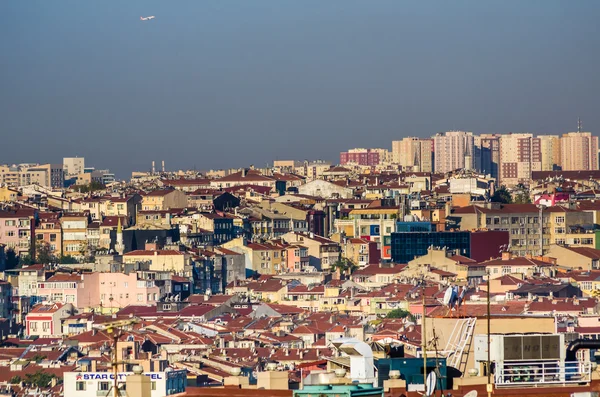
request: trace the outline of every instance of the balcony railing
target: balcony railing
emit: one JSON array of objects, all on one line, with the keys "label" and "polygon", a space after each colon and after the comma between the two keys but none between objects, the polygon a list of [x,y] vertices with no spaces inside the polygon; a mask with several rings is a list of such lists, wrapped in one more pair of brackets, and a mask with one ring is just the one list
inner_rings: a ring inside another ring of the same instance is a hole
[{"label": "balcony railing", "polygon": [[562,363],[558,361],[546,362],[541,362],[509,362],[499,363],[494,377],[496,387],[518,387],[527,386],[536,387],[545,385],[560,384],[589,383],[591,379],[592,364],[589,362],[566,362]]}]

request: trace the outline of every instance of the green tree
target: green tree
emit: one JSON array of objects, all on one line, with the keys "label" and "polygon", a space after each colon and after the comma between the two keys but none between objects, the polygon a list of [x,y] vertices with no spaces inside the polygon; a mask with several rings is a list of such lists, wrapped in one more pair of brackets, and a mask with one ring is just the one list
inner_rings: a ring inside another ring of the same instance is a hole
[{"label": "green tree", "polygon": [[42,361],[47,358],[47,356],[39,354],[36,354],[29,360],[36,363],[38,363]]},{"label": "green tree", "polygon": [[393,309],[395,310],[391,310],[386,316],[386,318],[393,318],[391,319],[398,318],[405,318],[410,316],[412,317],[411,313],[409,311],[402,309]]},{"label": "green tree", "polygon": [[530,194],[529,190],[524,186],[520,184],[516,188],[516,189],[513,193],[513,202],[517,204],[526,204],[531,203]]},{"label": "green tree", "polygon": [[339,270],[341,274],[345,274],[350,275],[359,267],[350,259],[346,258],[341,258],[329,267],[331,272],[336,272],[334,271]]},{"label": "green tree", "polygon": [[61,255],[58,260],[60,264],[75,264],[79,263],[78,260],[70,255]]},{"label": "green tree", "polygon": [[21,381],[22,380],[20,376],[16,375],[12,377],[9,382],[11,384],[19,384]]},{"label": "green tree", "polygon": [[20,266],[29,266],[35,264],[35,259],[29,254],[25,254],[27,255],[20,256],[19,261]]},{"label": "green tree", "polygon": [[17,268],[19,263],[19,259],[14,249],[13,248],[9,248],[6,252],[6,265],[7,269],[13,269]]},{"label": "green tree", "polygon": [[502,186],[495,190],[494,194],[491,198],[491,202],[496,202],[504,204],[508,204],[512,203],[512,199],[511,195],[508,191],[505,186]]},{"label": "green tree", "polygon": [[53,254],[49,243],[43,241],[39,241],[36,245],[36,262],[43,264],[49,264],[57,261]]},{"label": "green tree", "polygon": [[25,383],[32,386],[41,388],[45,388],[49,387],[53,378],[55,378],[55,375],[48,374],[39,370],[32,374],[26,374],[25,379]]},{"label": "green tree", "polygon": [[83,193],[87,193],[96,191],[103,190],[107,187],[106,186],[100,182],[94,181],[93,180],[90,184],[86,185],[75,185],[71,188],[74,190]]}]

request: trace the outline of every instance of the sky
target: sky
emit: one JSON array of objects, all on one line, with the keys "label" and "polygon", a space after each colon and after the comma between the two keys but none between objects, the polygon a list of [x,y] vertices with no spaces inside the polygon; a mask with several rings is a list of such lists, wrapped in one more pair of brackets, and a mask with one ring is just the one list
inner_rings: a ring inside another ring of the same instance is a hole
[{"label": "sky", "polygon": [[[595,132],[600,128],[599,95],[600,36],[597,23],[600,0],[451,1],[351,0],[230,0],[126,1],[0,1],[0,163],[61,162],[63,157],[84,156],[88,167],[109,168],[123,179],[135,170],[148,171],[152,160],[165,161],[167,170],[264,166],[276,159],[322,159],[339,162],[339,152],[354,147],[391,147],[391,141],[407,136],[427,137],[442,131],[563,133],[575,130],[580,116],[585,130]],[[140,16],[156,15],[156,19],[142,23]]]}]

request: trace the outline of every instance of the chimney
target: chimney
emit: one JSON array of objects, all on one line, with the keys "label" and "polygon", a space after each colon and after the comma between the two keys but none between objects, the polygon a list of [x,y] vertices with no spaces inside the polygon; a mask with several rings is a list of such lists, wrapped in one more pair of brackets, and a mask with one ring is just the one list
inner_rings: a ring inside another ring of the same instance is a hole
[{"label": "chimney", "polygon": [[503,251],[502,254],[502,258],[500,258],[504,261],[512,259],[512,255],[511,253],[507,251]]}]

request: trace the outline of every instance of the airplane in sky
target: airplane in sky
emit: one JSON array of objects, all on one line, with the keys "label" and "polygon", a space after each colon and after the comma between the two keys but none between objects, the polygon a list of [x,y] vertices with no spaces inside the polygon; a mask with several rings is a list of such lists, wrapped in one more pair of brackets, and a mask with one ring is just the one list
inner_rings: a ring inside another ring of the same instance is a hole
[{"label": "airplane in sky", "polygon": [[140,17],[141,22],[142,21],[146,21],[150,20],[155,19],[155,16],[150,16],[146,17]]}]

